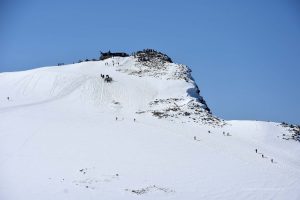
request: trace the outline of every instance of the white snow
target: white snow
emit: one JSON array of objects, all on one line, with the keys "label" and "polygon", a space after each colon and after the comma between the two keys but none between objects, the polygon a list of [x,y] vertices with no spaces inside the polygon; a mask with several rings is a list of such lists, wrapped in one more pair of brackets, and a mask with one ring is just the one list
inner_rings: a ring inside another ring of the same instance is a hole
[{"label": "white snow", "polygon": [[[140,76],[129,74],[137,68],[134,57],[109,59],[102,61],[86,62],[56,67],[47,67],[26,71],[0,74],[0,200],[23,200],[108,199],[196,199],[284,199],[295,200],[300,199],[300,143],[293,140],[283,140],[281,135],[288,132],[279,123],[255,121],[225,121],[226,125],[218,126],[193,121],[183,115],[173,118],[155,118],[150,111],[139,115],[135,112],[151,110],[149,103],[157,99],[182,98],[177,105],[182,106],[195,99],[187,93],[188,89],[195,87],[194,82],[172,77],[182,65],[168,64],[166,72],[158,77],[147,75]],[[113,78],[113,83],[106,83],[99,74],[107,74]],[[119,64],[112,67],[112,60]]]}]

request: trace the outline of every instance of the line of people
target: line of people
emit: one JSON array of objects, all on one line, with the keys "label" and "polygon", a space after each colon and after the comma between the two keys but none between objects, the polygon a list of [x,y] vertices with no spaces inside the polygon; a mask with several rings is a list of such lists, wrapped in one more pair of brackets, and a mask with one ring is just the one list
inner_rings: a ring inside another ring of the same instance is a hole
[{"label": "line of people", "polygon": [[[267,158],[266,155],[265,157],[263,153],[260,153],[262,158]],[[273,158],[270,159],[271,163],[275,163],[274,162]],[[255,148],[255,153],[259,153],[257,148],[256,150]]]},{"label": "line of people", "polygon": [[[119,118],[117,117],[115,119],[117,122]],[[136,119],[134,117],[133,121],[136,122]],[[125,118],[121,119],[124,120],[124,119]]]},{"label": "line of people", "polygon": [[[231,136],[229,132],[227,132],[227,135],[223,130],[223,136]],[[196,141],[200,141],[199,138],[198,140],[196,136],[195,136],[192,138]],[[268,158],[262,153],[260,153],[262,158]],[[274,163],[274,159],[272,158],[270,159],[271,163]],[[259,153],[257,148],[256,150],[255,148],[255,153]],[[208,132],[209,133],[211,133],[210,129]]]},{"label": "line of people", "polygon": [[[115,65],[119,66],[120,65],[119,62],[114,62],[116,61],[112,60],[112,65],[115,66]],[[105,62],[105,66],[109,66],[109,62]]]}]

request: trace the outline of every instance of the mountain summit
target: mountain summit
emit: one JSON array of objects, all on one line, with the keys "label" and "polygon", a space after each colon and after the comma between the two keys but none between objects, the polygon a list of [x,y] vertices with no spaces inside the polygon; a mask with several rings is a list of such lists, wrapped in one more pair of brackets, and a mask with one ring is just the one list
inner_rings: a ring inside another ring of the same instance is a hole
[{"label": "mountain summit", "polygon": [[[72,103],[78,102],[79,105],[86,104],[94,105],[98,109],[110,107],[113,108],[117,107],[119,112],[130,112],[140,114],[149,113],[158,118],[166,118],[172,120],[180,120],[184,122],[189,122],[189,121],[222,125],[224,122],[211,114],[210,110],[202,96],[200,96],[200,91],[191,75],[191,70],[185,65],[173,63],[171,59],[165,54],[149,49],[134,53],[132,57],[125,53],[102,53],[101,61],[90,61],[50,68],[41,68],[24,72],[10,73],[4,75],[11,80],[1,89],[11,88],[6,94],[2,93],[2,99],[9,95],[14,102],[6,102],[8,107],[12,107],[26,105],[33,105],[38,103],[70,99]],[[105,77],[110,77],[111,81],[107,82]]]}]

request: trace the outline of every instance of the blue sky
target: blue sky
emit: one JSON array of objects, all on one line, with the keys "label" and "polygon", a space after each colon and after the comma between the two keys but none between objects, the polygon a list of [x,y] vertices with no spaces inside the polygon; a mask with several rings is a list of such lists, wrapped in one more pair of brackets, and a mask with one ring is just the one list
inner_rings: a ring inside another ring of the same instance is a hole
[{"label": "blue sky", "polygon": [[44,66],[55,65],[59,62],[71,63],[80,59],[99,57],[99,50],[125,51],[129,53],[146,48],[154,48],[167,54],[176,62],[188,65],[193,71],[193,76],[213,113],[225,119],[249,119],[279,121],[284,121],[300,124],[300,3],[296,0],[225,0],[164,0],[139,1],[135,0],[106,0],[64,1],[53,0],[49,1],[37,0],[0,0],[0,72],[24,70]]}]

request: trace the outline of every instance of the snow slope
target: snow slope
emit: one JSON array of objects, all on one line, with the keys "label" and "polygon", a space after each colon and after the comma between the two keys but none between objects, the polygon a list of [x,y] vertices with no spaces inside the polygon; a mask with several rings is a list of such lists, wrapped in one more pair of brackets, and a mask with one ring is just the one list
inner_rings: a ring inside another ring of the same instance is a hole
[{"label": "snow slope", "polygon": [[[283,134],[289,134],[288,130],[278,123],[254,121],[222,121],[210,113],[204,100],[200,95],[187,67],[183,65],[165,63],[159,68],[150,68],[133,57],[121,58],[117,57],[101,61],[86,62],[56,67],[47,67],[26,71],[0,74],[0,200],[91,199],[246,199],[300,199],[300,145],[298,141],[281,139]],[[113,78],[113,82],[107,83],[99,75],[106,74]]]}]

